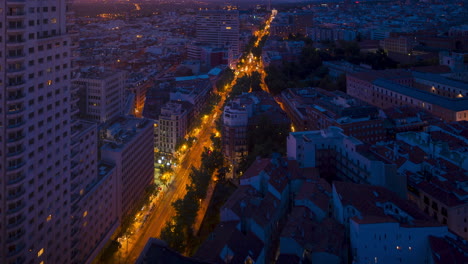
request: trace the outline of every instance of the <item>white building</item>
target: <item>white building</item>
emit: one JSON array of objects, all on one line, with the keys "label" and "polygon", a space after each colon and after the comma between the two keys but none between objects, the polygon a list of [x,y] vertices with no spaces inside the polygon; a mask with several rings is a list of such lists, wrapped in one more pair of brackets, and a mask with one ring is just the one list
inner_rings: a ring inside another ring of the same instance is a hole
[{"label": "white building", "polygon": [[86,119],[101,123],[114,119],[120,115],[124,114],[124,108],[125,100],[124,95],[126,80],[126,72],[100,68],[90,68],[81,71],[79,76],[73,82],[73,84],[79,86],[80,101],[79,105],[81,115]]},{"label": "white building", "polygon": [[239,97],[227,103],[223,111],[223,133],[222,142],[224,155],[234,164],[238,164],[242,158],[248,156],[248,143],[247,132],[249,119],[253,114],[254,103],[253,98],[247,98]]},{"label": "white building", "polygon": [[395,164],[391,163],[384,159],[367,151],[365,144],[355,138],[344,135],[341,129],[336,127],[330,127],[327,129],[314,131],[296,132],[290,134],[287,139],[287,155],[289,159],[297,160],[300,167],[308,168],[313,167],[318,168],[322,176],[344,180],[357,183],[365,183],[380,186],[384,186],[396,192],[402,197],[406,196],[406,176],[397,173]]},{"label": "white building", "polygon": [[70,2],[65,0],[50,0],[46,1],[0,1],[0,24],[3,28],[0,32],[0,123],[0,263],[71,263],[70,214],[70,151],[71,135],[70,116],[72,112],[71,101],[71,39],[67,32],[67,23],[66,18]]},{"label": "white building", "polygon": [[354,263],[410,263],[419,264],[428,263],[431,256],[428,252],[429,245],[428,236],[442,237],[448,234],[447,227],[436,222],[408,201],[401,199],[394,193],[382,187],[342,182],[334,182],[332,191],[334,214],[336,219],[346,226],[351,242],[351,252]]},{"label": "white building", "polygon": [[161,109],[161,113],[159,117],[157,129],[158,135],[156,144],[160,152],[167,153],[173,153],[176,151],[176,147],[178,143],[183,138],[184,138],[188,131],[188,125],[189,115],[191,110],[184,106],[192,105],[190,103],[184,102],[170,101],[164,105]]}]

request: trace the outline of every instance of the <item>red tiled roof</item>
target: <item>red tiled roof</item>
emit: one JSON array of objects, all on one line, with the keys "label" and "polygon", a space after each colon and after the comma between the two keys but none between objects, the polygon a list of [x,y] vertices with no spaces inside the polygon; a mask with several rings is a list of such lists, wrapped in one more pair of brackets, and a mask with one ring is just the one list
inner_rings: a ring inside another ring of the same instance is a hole
[{"label": "red tiled roof", "polygon": [[435,178],[430,181],[432,182],[422,181],[418,184],[417,183],[417,188],[431,196],[435,199],[439,200],[442,203],[449,207],[457,206],[465,203],[456,197],[453,193],[454,189],[453,186],[444,183]]},{"label": "red tiled roof", "polygon": [[262,159],[259,159],[255,160],[252,164],[247,170],[242,177],[244,179],[254,177],[260,174],[260,172],[264,170],[266,166],[270,163],[270,159],[266,158]]},{"label": "red tiled roof", "polygon": [[432,258],[435,264],[464,264],[468,263],[468,256],[465,255],[468,254],[466,250],[462,252],[457,251],[461,248],[454,247],[454,246],[448,242],[449,238],[446,237],[444,238],[429,236],[428,239],[431,252]]},{"label": "red tiled roof", "polygon": [[304,182],[301,187],[294,200],[309,200],[324,211],[327,212],[329,208],[329,206],[331,195],[331,185],[322,178],[317,178],[316,180]]},{"label": "red tiled roof", "polygon": [[[386,217],[388,222],[399,222],[403,226],[440,226],[440,224],[436,222],[421,211],[412,203],[399,197],[393,192],[383,187],[363,184],[358,184],[347,182],[340,182],[336,181],[332,184],[339,195],[343,206],[349,205],[354,207],[359,213],[359,221],[363,223],[371,223],[374,221],[378,223],[382,223]],[[409,215],[413,220],[397,217],[400,210]],[[384,210],[384,206],[390,203],[397,208]]]},{"label": "red tiled roof", "polygon": [[288,170],[290,174],[290,178],[291,180],[302,179],[309,179],[313,178],[314,179],[319,177],[319,172],[318,168],[313,167],[307,168],[300,168],[298,162],[295,160],[289,160],[287,161],[288,165]]},{"label": "red tiled roof", "polygon": [[300,206],[294,207],[282,232],[280,237],[287,237],[295,240],[300,245],[311,252],[327,252],[339,256],[343,250],[345,243],[345,227],[332,218],[326,218],[320,223],[315,220],[315,216],[308,208]]}]

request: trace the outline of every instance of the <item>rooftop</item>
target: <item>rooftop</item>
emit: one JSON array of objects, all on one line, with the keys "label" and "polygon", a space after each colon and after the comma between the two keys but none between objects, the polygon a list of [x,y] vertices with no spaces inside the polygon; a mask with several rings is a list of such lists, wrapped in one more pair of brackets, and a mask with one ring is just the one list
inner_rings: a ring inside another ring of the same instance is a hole
[{"label": "rooftop", "polygon": [[396,83],[385,79],[376,79],[373,83],[374,85],[388,89],[393,91],[399,93],[421,100],[434,105],[438,105],[444,108],[450,109],[454,111],[459,111],[468,110],[468,98],[465,97],[461,98],[449,98],[440,96],[432,93],[402,85]]},{"label": "rooftop", "polygon": [[154,238],[150,238],[146,244],[144,249],[135,263],[140,264],[165,264],[169,263],[174,264],[209,264],[209,262],[205,262],[190,258],[184,256],[168,247],[168,246],[164,241]]},{"label": "rooftop", "polygon": [[449,86],[468,91],[468,83],[455,80],[446,78],[446,77],[436,74],[419,72],[415,71],[414,73],[413,71],[413,76],[416,78],[422,79]]},{"label": "rooftop", "polygon": [[351,206],[358,211],[357,215],[351,219],[360,224],[387,223],[398,223],[402,226],[409,227],[436,227],[441,225],[418,209],[417,207],[410,202],[401,198],[395,193],[383,187],[363,184],[358,184],[347,182],[341,182],[335,181],[333,185],[343,206]]},{"label": "rooftop", "polygon": [[104,150],[116,151],[120,151],[127,146],[127,144],[133,140],[137,134],[149,126],[153,126],[153,122],[148,119],[144,119],[129,117],[120,117],[115,121],[110,124],[105,130],[105,140],[106,144],[101,148]]},{"label": "rooftop", "polygon": [[78,78],[86,79],[103,80],[115,75],[125,73],[122,71],[116,70],[108,68],[100,67],[85,67],[87,68],[82,68],[79,74]]},{"label": "rooftop", "polygon": [[345,227],[332,218],[326,218],[321,222],[317,222],[313,213],[305,207],[297,206],[292,209],[287,222],[281,234],[282,238],[286,237],[295,240],[303,248],[309,252],[326,252],[338,256],[340,256],[344,249],[345,241]]}]

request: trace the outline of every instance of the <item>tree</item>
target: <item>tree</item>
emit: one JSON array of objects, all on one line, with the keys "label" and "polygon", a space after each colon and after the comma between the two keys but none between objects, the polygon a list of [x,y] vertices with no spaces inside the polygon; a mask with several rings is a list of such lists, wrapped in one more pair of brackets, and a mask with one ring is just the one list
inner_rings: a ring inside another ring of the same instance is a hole
[{"label": "tree", "polygon": [[175,201],[172,205],[176,212],[175,221],[184,228],[191,229],[197,215],[199,208],[199,199],[196,194],[193,188],[189,185],[186,186],[187,192],[183,199],[179,199]]},{"label": "tree", "polygon": [[251,84],[251,79],[250,77],[245,75],[246,76],[240,77],[242,78],[237,79],[236,83],[233,87],[231,92],[231,96],[235,96],[240,95],[240,94],[249,92]]},{"label": "tree", "polygon": [[190,190],[194,192],[195,196],[199,199],[205,198],[207,189],[211,178],[211,173],[204,168],[202,167],[198,169],[192,166],[191,171],[189,174],[192,183],[188,188],[188,190]]},{"label": "tree", "polygon": [[226,175],[229,170],[229,168],[227,167],[223,167],[219,169],[218,170],[216,176],[218,180],[218,181],[222,182],[226,180]]},{"label": "tree", "polygon": [[284,71],[282,71],[275,66],[268,66],[266,69],[267,76],[265,77],[265,81],[267,85],[270,92],[274,95],[281,93],[284,89],[288,88],[287,86],[287,82],[288,78],[285,76]]},{"label": "tree", "polygon": [[328,75],[321,79],[321,80],[319,84],[319,87],[323,89],[331,91],[336,90],[333,82],[329,77]]},{"label": "tree", "polygon": [[252,91],[260,91],[262,90],[260,85],[262,81],[261,78],[261,74],[257,71],[253,71],[251,77],[251,87]]},{"label": "tree", "polygon": [[222,92],[225,90],[225,86],[231,83],[234,78],[234,72],[232,69],[228,68],[221,74],[221,75],[217,81],[216,82],[216,87],[218,91]]},{"label": "tree", "polygon": [[336,81],[336,86],[337,90],[339,90],[343,92],[346,92],[347,87],[345,86],[347,86],[346,81],[346,74],[341,74],[338,78],[337,83]]},{"label": "tree", "polygon": [[213,132],[210,136],[211,142],[212,140],[213,148],[218,150],[222,148],[222,142],[221,137],[216,137],[216,136]]},{"label": "tree", "polygon": [[171,248],[179,252],[183,253],[186,247],[186,235],[184,232],[184,230],[181,225],[179,225],[174,219],[170,221],[167,221],[164,227],[161,231],[161,236],[160,234],[161,239],[165,241],[168,245]]}]

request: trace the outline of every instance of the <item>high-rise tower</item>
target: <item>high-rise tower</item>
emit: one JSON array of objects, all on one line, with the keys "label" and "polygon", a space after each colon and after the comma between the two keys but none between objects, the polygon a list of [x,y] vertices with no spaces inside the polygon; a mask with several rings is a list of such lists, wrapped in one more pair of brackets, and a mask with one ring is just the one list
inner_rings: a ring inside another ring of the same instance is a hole
[{"label": "high-rise tower", "polygon": [[67,18],[70,0],[44,0],[38,1],[16,0],[5,0],[0,3],[0,165],[0,263],[70,263],[72,252],[70,235],[71,219],[70,180],[71,161],[71,115],[79,109],[72,107],[71,86],[71,38],[67,31]]},{"label": "high-rise tower", "polygon": [[196,38],[197,42],[203,45],[219,48],[225,48],[229,50],[233,57],[238,57],[240,52],[239,41],[240,32],[239,11],[235,10],[212,10],[208,11],[200,11],[196,18]]}]

